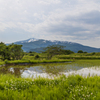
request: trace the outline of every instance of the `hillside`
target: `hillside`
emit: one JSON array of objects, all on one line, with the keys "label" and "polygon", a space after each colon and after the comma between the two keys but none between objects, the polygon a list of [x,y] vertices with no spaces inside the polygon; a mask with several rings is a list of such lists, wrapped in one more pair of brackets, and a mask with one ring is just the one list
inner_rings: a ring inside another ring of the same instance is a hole
[{"label": "hillside", "polygon": [[88,52],[100,52],[100,48],[96,48],[82,45],[77,43],[65,41],[58,41],[54,40],[56,41],[46,40],[41,39],[29,38],[31,39],[16,42],[13,43],[18,44],[19,44],[23,45],[22,49],[26,52],[33,51],[38,52],[42,51],[44,47],[46,47],[50,45],[58,45],[56,44],[61,45],[65,46],[65,49],[70,50],[76,52],[79,50],[82,50]]}]

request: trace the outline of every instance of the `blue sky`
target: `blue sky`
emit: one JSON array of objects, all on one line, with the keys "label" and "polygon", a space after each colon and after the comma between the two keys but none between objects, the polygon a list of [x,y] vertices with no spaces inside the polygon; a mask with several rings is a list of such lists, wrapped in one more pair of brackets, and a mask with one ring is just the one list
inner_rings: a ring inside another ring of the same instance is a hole
[{"label": "blue sky", "polygon": [[100,0],[0,0],[0,43],[1,41],[7,43],[8,43],[31,38],[43,39],[50,40],[58,40],[65,41],[76,42],[85,45],[89,46],[94,47],[100,48]]}]

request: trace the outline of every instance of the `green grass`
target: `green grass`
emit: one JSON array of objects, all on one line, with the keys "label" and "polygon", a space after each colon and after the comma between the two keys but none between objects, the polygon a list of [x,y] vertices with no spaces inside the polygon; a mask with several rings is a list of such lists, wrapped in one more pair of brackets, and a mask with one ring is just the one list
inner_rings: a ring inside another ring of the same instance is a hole
[{"label": "green grass", "polygon": [[31,79],[17,78],[11,75],[0,75],[0,100],[100,100],[100,76],[88,77],[86,78],[78,75],[74,76],[73,75],[66,77],[64,75],[58,78],[52,79],[39,78],[35,79]]},{"label": "green grass", "polygon": [[[39,53],[32,53],[35,55],[31,56],[33,55],[30,56],[31,53],[26,53],[22,59],[23,60],[16,60],[12,61],[14,60],[7,61],[9,60],[2,61],[0,58],[0,65],[7,64],[13,64],[28,63],[34,64],[41,63],[49,63],[60,62],[75,61],[76,62],[78,60],[88,60],[86,61],[91,60],[96,60],[100,62],[99,59],[100,61],[100,53],[76,53],[68,55],[56,55],[51,58],[53,59],[48,60],[45,54]],[[39,58],[36,59],[35,56],[38,55],[39,55]]]},{"label": "green grass", "polygon": [[60,59],[48,60],[40,60],[36,59],[38,60],[20,60],[8,61],[6,59],[5,63],[8,64],[14,64],[27,63],[33,64],[42,63],[54,63],[61,62],[65,62],[74,61],[69,59],[64,60],[66,59]]},{"label": "green grass", "polygon": [[79,66],[87,67],[100,66],[100,60],[97,59],[93,60],[87,59],[89,60],[84,59],[86,60],[74,60],[76,61],[72,63],[75,64],[77,64]]},{"label": "green grass", "polygon": [[90,60],[95,59],[100,59],[100,56],[86,56],[82,55],[78,56],[80,55],[74,56],[76,55],[72,56],[74,55],[60,55],[56,57],[59,59],[92,59]]},{"label": "green grass", "polygon": [[22,60],[10,60],[0,61],[0,65],[7,64],[14,64],[27,63],[33,64],[42,63],[53,63],[62,62],[66,62],[73,61],[73,59],[59,59],[55,57],[53,57],[53,58],[49,60],[43,55],[41,55],[43,56],[39,55],[39,58],[35,59],[35,56],[29,56],[29,54],[27,55],[25,55]]},{"label": "green grass", "polygon": [[0,65],[4,65],[6,63],[4,61],[0,61]]},{"label": "green grass", "polygon": [[[74,59],[72,58],[77,59],[100,59],[100,53],[73,53],[75,54],[63,55],[57,55],[53,56],[52,60],[53,59]],[[35,59],[35,57],[37,54],[36,54],[33,56],[31,56],[28,54],[24,56],[23,59],[23,60],[30,59],[28,60]],[[39,58],[37,59],[42,60],[46,60],[47,58],[45,54],[39,53],[38,52]]]}]

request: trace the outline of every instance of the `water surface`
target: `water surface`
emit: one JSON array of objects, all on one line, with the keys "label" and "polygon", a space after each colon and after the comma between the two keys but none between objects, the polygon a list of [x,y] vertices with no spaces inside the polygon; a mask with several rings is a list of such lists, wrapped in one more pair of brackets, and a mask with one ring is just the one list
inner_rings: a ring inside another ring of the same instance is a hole
[{"label": "water surface", "polygon": [[1,73],[6,74],[13,74],[18,77],[31,77],[35,78],[41,76],[39,77],[51,78],[56,77],[63,74],[67,76],[72,74],[76,75],[74,74],[78,74],[84,76],[89,76],[87,75],[92,76],[96,75],[100,76],[100,66],[94,66],[86,64],[83,65],[83,64],[74,63],[68,62],[70,63],[56,63],[40,64],[31,65],[21,66],[23,65],[10,66],[0,67],[0,75]]}]

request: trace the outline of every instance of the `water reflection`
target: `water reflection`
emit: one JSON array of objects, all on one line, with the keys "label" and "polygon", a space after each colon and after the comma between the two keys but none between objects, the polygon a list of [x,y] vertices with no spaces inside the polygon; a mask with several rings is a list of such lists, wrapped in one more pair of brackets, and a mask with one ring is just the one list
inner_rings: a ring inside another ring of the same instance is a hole
[{"label": "water reflection", "polygon": [[100,67],[97,66],[88,68],[83,68],[79,70],[74,71],[76,70],[72,71],[71,71],[67,73],[68,72],[62,73],[67,76],[69,75],[73,75],[71,74],[76,75],[81,75],[86,77],[89,76],[96,76],[94,75],[100,76]]},{"label": "water reflection", "polygon": [[19,66],[14,67],[16,66],[4,66],[6,67],[1,67],[0,70],[0,74],[12,74],[18,77],[22,76],[21,75],[25,70],[26,69],[22,67],[21,69]]},{"label": "water reflection", "polygon": [[99,66],[91,67],[89,67],[91,66],[86,64],[82,65],[81,65],[74,63],[54,63],[52,64],[40,64],[34,65],[20,66],[21,65],[13,66],[9,66],[1,67],[0,70],[0,74],[9,74],[7,73],[13,74],[18,77],[33,77],[35,78],[40,76],[41,77],[46,77],[50,78],[58,76],[62,74],[65,74],[67,76],[73,74],[77,74],[85,76],[91,75],[89,76],[98,75],[100,76],[100,68]]}]

